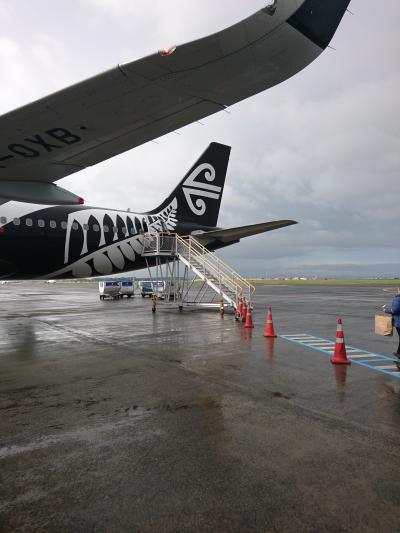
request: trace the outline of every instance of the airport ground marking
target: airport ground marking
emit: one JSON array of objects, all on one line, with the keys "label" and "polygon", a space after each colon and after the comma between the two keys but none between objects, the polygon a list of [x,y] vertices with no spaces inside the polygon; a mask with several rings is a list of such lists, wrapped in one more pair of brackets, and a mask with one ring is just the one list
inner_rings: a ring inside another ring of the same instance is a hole
[{"label": "airport ground marking", "polygon": [[[384,355],[372,352],[347,345],[346,350],[349,359],[356,364],[396,378],[400,378],[400,370],[395,364],[394,359]],[[335,341],[333,341],[305,333],[300,333],[289,335],[280,335],[279,337],[283,339],[294,343],[320,352],[331,357],[333,354],[335,346]],[[379,363],[376,365],[373,363]]]}]

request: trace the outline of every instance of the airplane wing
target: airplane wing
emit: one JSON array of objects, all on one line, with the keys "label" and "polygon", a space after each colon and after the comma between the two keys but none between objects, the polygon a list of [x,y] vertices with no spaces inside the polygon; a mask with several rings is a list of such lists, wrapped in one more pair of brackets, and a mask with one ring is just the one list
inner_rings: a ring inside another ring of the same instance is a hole
[{"label": "airplane wing", "polygon": [[[48,203],[79,203],[79,197],[66,195],[56,186],[45,188],[48,184],[210,115],[277,84],[291,77],[317,58],[330,42],[351,0],[274,0],[269,5],[243,21],[220,32],[180,46],[169,48],[139,60],[124,64],[8,113],[0,117],[0,198]],[[43,185],[39,191],[34,185],[39,182]]]},{"label": "airplane wing", "polygon": [[211,242],[215,240],[219,241],[224,244],[231,244],[237,242],[242,238],[243,238],[274,230],[296,224],[298,222],[291,220],[280,220],[278,221],[274,221],[226,229],[219,229],[201,233],[197,233],[193,235],[197,240],[203,241],[203,244]]}]

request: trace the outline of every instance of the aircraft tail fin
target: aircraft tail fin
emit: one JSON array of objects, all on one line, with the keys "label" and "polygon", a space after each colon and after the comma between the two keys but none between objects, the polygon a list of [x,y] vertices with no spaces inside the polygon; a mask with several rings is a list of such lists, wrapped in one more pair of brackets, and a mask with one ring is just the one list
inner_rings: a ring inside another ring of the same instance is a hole
[{"label": "aircraft tail fin", "polygon": [[160,212],[172,203],[176,203],[176,217],[179,222],[192,223],[198,227],[215,227],[217,223],[225,180],[230,156],[231,147],[213,142],[209,146],[170,195],[158,208],[147,214],[151,215]]}]

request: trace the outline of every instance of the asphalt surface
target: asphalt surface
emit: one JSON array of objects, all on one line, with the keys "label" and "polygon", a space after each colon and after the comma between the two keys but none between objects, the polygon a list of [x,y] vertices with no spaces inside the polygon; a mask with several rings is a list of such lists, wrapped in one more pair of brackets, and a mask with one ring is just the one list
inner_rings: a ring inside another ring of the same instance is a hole
[{"label": "asphalt surface", "polygon": [[343,318],[346,340],[355,347],[390,355],[397,340],[374,336],[373,317],[383,303],[390,303],[393,289],[385,293],[381,287],[262,287],[257,290],[254,331],[246,330],[229,315],[221,319],[216,311],[188,312],[169,311],[160,306],[155,316],[151,313],[149,300],[99,301],[96,286],[64,284],[25,283],[0,286],[0,532],[345,532],[391,532],[400,530],[400,380],[354,364],[337,371],[325,355],[279,338],[274,341],[263,339],[266,304],[272,305],[277,333],[286,334],[306,333],[334,340],[337,317]]}]

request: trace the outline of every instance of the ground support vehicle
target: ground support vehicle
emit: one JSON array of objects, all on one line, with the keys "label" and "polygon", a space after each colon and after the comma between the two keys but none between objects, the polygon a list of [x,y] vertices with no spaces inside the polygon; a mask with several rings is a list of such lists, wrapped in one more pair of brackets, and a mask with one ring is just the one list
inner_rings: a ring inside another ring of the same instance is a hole
[{"label": "ground support vehicle", "polygon": [[141,295],[143,298],[147,297],[151,298],[153,294],[156,294],[158,299],[165,299],[165,281],[153,281],[148,280],[139,282],[139,287],[141,291]]},{"label": "ground support vehicle", "polygon": [[113,299],[118,299],[123,297],[120,293],[121,287],[121,282],[117,281],[99,281],[99,294],[100,300],[104,300],[108,298]]},{"label": "ground support vehicle", "polygon": [[125,296],[129,298],[134,297],[134,284],[133,280],[124,280],[119,283],[121,283],[120,294],[122,298]]}]

